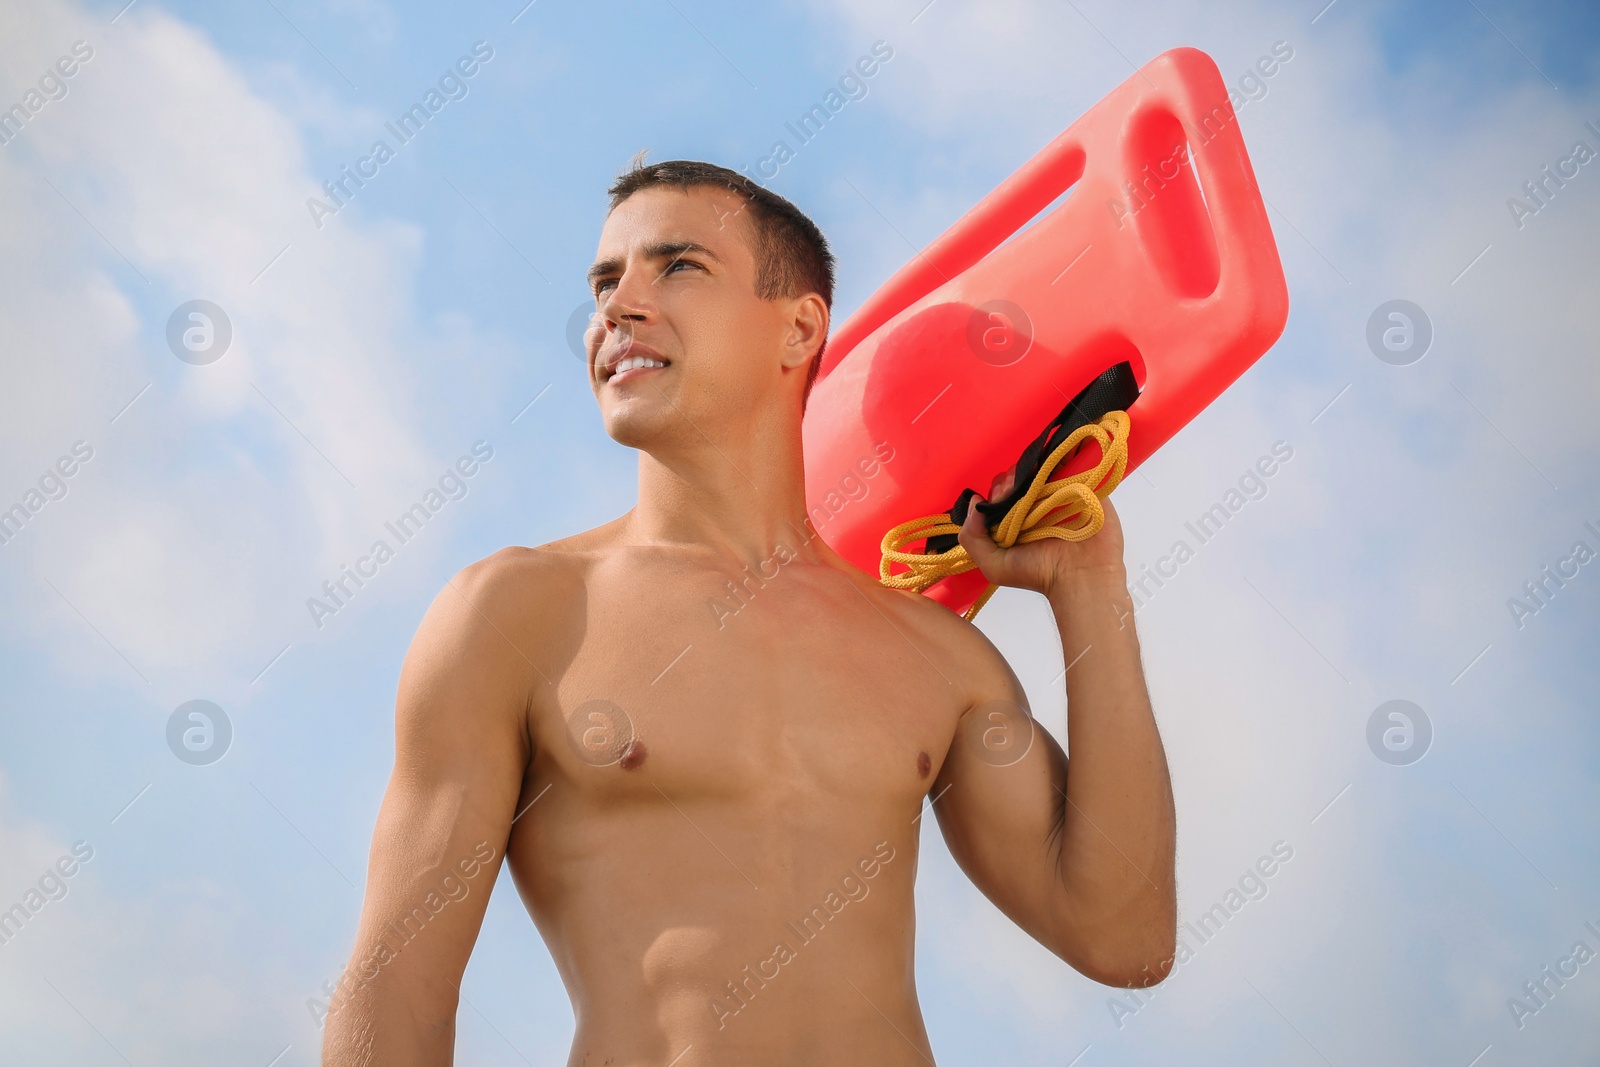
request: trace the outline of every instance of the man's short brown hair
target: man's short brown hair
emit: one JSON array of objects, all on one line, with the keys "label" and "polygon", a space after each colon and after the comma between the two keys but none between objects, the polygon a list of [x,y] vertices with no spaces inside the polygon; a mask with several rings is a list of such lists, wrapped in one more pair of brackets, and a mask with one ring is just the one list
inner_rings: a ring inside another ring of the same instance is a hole
[{"label": "man's short brown hair", "polygon": [[[820,229],[795,204],[736,172],[704,161],[672,160],[646,165],[642,151],[609,189],[610,211],[640,189],[666,185],[686,191],[693,187],[707,186],[729,190],[742,198],[749,211],[756,271],[755,294],[762,301],[817,292],[831,312],[834,282],[834,258]],[[825,337],[808,369],[801,410],[818,374],[826,344]]]}]

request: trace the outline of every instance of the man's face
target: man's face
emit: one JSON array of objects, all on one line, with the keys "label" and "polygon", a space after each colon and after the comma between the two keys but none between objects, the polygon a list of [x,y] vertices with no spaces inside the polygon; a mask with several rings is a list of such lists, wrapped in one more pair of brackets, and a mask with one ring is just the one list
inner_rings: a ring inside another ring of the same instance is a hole
[{"label": "man's face", "polygon": [[[598,310],[586,337],[589,374],[609,436],[632,447],[668,446],[676,439],[696,439],[716,427],[718,441],[755,426],[754,417],[780,397],[785,369],[806,354],[794,346],[796,299],[760,300],[755,294],[756,266],[744,200],[734,193],[710,187],[656,187],[633,194],[610,214],[603,229],[590,282]],[[633,367],[640,357],[667,363],[662,367]]]}]

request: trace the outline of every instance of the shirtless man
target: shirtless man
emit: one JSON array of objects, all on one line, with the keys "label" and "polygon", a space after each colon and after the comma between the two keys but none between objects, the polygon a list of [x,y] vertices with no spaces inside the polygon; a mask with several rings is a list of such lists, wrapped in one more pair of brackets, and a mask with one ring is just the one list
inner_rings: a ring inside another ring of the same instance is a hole
[{"label": "shirtless man", "polygon": [[398,1067],[451,1064],[459,985],[502,857],[565,982],[576,1018],[570,1066],[920,1065],[934,1061],[915,992],[913,890],[924,797],[961,869],[1019,927],[1085,975],[1109,985],[1150,986],[1169,972],[1175,945],[1174,812],[1165,757],[1144,685],[1114,510],[1096,537],[999,549],[972,508],[961,539],[990,580],[1046,595],[1063,641],[1071,757],[1030,716],[1018,678],[982,632],[931,599],[885,588],[835,554],[806,522],[800,427],[803,405],[828,331],[833,262],[819,231],[789,202],[721,167],[680,161],[636,167],[617,181],[590,277],[598,308],[588,340],[588,375],[610,437],[639,451],[638,506],[603,527],[537,548],[509,547],[460,571],[429,608],[403,665],[397,699],[395,767],[376,824],[356,948],[326,1017],[325,1066]]}]

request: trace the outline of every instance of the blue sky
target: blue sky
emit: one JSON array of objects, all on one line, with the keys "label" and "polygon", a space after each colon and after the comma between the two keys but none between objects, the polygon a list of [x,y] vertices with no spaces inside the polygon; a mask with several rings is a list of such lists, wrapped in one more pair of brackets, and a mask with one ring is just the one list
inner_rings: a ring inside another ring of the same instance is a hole
[{"label": "blue sky", "polygon": [[[634,455],[605,437],[565,331],[596,243],[607,183],[637,150],[751,168],[875,41],[895,51],[856,99],[768,183],[815,217],[841,260],[834,322],[1138,66],[1171,46],[1203,48],[1231,83],[1280,40],[1295,54],[1239,115],[1290,282],[1291,319],[1273,351],[1117,491],[1132,569],[1154,561],[1276,441],[1294,450],[1268,488],[1139,612],[1146,668],[1172,764],[1180,818],[1180,913],[1194,920],[1279,841],[1294,849],[1267,886],[1132,1016],[1019,932],[965,882],[930,825],[919,872],[918,982],[935,1050],[945,1064],[1460,1064],[1587,1064],[1600,1044],[1600,963],[1589,963],[1539,1012],[1516,1019],[1506,1002],[1600,923],[1600,732],[1596,726],[1600,562],[1588,563],[1520,626],[1506,603],[1600,528],[1600,330],[1593,313],[1600,250],[1600,163],[1590,163],[1519,229],[1505,202],[1600,123],[1600,16],[1591,5],[1264,3],[835,2],[760,8],[692,2],[402,5],[373,1],[137,4],[9,4],[0,15],[0,101],[10,106],[81,39],[94,54],[0,155],[0,507],[12,506],[80,439],[94,454],[0,554],[0,909],[18,902],[77,840],[94,851],[0,955],[0,1041],[24,1062],[315,1064],[320,1034],[306,1005],[349,955],[373,821],[390,764],[396,670],[419,617],[448,575],[507,543],[538,544],[611,519],[633,505]],[[501,879],[463,989],[460,1063],[562,1063],[573,1023],[559,978],[508,881]],[[320,629],[304,604],[479,441],[494,449],[465,492]],[[480,40],[493,49],[466,89],[320,229],[305,203]],[[1004,591],[980,619],[1025,683],[1040,721],[1062,733],[1061,655],[1041,600]],[[1436,331],[1429,353],[1406,367],[1380,362],[1364,340],[1368,316],[1393,298],[1420,304]],[[216,301],[234,324],[229,352],[207,367],[176,360],[165,339],[173,309],[194,298]],[[194,698],[222,706],[234,735],[220,762],[191,767],[166,746],[168,716]],[[1368,749],[1367,719],[1394,698],[1422,707],[1434,736],[1421,761],[1393,767]]]}]

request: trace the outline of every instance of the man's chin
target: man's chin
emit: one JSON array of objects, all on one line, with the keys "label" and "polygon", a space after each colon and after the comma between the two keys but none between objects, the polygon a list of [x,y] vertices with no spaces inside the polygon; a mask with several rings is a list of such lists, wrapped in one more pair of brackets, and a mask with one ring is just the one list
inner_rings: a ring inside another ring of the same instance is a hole
[{"label": "man's chin", "polygon": [[629,402],[603,413],[603,421],[607,434],[620,445],[648,451],[652,445],[664,442],[672,433],[676,420],[670,406]]}]

